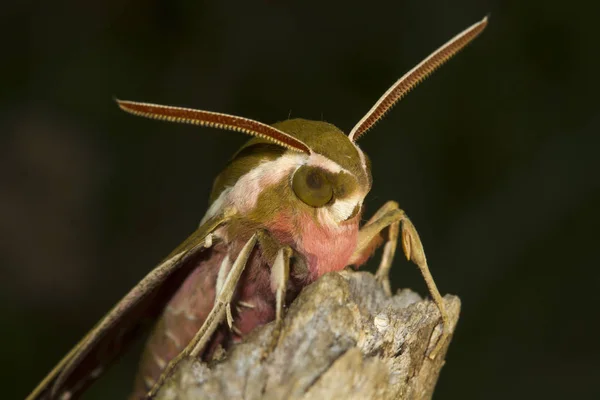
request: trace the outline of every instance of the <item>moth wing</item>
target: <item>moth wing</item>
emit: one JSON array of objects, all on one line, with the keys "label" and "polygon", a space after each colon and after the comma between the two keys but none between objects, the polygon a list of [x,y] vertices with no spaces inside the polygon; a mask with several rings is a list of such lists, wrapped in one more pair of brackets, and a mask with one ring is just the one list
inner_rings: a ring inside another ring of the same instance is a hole
[{"label": "moth wing", "polygon": [[162,309],[170,297],[192,270],[195,264],[186,262],[201,255],[212,240],[208,236],[229,219],[224,215],[218,215],[208,220],[195,231],[166,258],[125,295],[97,325],[91,330],[84,337],[55,367],[25,400],[55,399],[67,391],[70,395],[66,398],[74,398],[94,381],[103,371],[123,350],[130,340],[134,338],[142,326],[142,320]]}]

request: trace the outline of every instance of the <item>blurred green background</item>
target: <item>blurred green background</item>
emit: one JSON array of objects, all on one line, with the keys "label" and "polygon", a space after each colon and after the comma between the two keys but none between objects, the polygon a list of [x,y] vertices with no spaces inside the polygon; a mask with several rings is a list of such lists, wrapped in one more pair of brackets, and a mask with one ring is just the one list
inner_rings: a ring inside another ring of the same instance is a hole
[{"label": "blurred green background", "polygon": [[[205,211],[212,180],[246,138],[239,134],[134,118],[119,111],[112,97],[202,108],[273,122],[293,116],[328,121],[348,132],[392,82],[455,34],[491,12],[490,24],[482,36],[403,100],[360,144],[373,160],[374,187],[366,203],[368,216],[388,199],[398,200],[418,228],[440,291],[460,295],[464,310],[434,397],[441,399],[600,398],[599,323],[600,253],[596,250],[600,220],[600,133],[598,31],[599,7],[596,2],[532,1],[389,1],[385,2],[255,1],[21,1],[2,4],[0,30],[2,41],[0,100],[0,329],[2,398],[23,398],[73,344],[141,277],[194,229]],[[87,399],[123,398],[130,388],[138,354],[134,349],[88,392]],[[393,273],[393,286],[427,291],[415,267],[398,258]]]}]

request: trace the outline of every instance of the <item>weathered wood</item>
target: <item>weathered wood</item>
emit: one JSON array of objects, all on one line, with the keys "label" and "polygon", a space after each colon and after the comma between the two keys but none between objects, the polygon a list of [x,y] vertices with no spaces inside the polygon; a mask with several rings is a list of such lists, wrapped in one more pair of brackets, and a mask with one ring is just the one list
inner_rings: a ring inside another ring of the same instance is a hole
[{"label": "weathered wood", "polygon": [[[387,297],[370,273],[345,271],[326,275],[305,289],[292,304],[284,320],[282,333],[275,349],[264,361],[260,360],[263,350],[269,342],[273,324],[268,324],[249,335],[244,342],[233,347],[223,359],[208,364],[198,361],[183,362],[158,394],[160,400],[184,399],[296,399],[300,400],[343,399],[431,399],[447,350],[448,342],[434,361],[427,356],[439,336],[439,312],[434,304],[409,290],[403,290],[391,298]],[[444,300],[454,330],[460,312],[460,300],[454,296],[447,295]]]}]

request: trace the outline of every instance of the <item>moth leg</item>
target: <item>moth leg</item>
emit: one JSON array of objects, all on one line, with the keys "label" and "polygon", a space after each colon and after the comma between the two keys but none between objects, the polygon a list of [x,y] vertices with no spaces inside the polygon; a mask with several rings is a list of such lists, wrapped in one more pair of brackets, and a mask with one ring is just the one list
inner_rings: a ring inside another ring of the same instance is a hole
[{"label": "moth leg", "polygon": [[264,350],[261,358],[264,360],[272,351],[275,347],[279,338],[281,331],[284,305],[286,296],[285,297],[289,276],[289,265],[292,252],[291,247],[285,246],[278,250],[271,272],[270,281],[271,279],[271,288],[276,296],[276,313],[275,326],[273,330],[271,340],[269,344]]},{"label": "moth leg", "polygon": [[153,398],[180,361],[187,357],[197,358],[200,354],[220,324],[226,318],[230,324],[229,316],[231,315],[230,304],[234,294],[238,282],[246,265],[248,259],[257,241],[257,236],[255,233],[243,247],[226,276],[220,290],[216,296],[214,305],[203,324],[194,337],[182,352],[170,362],[163,372],[159,379],[148,394],[147,398]]},{"label": "moth leg", "polygon": [[[434,348],[429,355],[430,359],[434,359],[449,336],[449,319],[441,296],[429,269],[421,240],[413,224],[396,202],[388,202],[375,214],[377,218],[373,218],[360,230],[358,244],[356,253],[368,249],[370,245],[384,229],[389,227],[388,240],[384,248],[384,254],[376,275],[377,279],[381,282],[385,290],[389,291],[389,272],[392,260],[396,247],[400,225],[402,246],[407,259],[411,261],[417,265],[424,279],[433,300],[440,312],[443,326],[442,334]],[[356,258],[361,258],[359,254]]]},{"label": "moth leg", "polygon": [[386,218],[389,213],[399,209],[398,203],[394,201],[388,201],[380,208],[360,230],[357,246],[349,264],[354,264],[361,260],[366,260],[377,248],[382,238],[382,232],[388,227],[387,240],[384,246],[383,254],[376,275],[377,280],[381,283],[386,294],[391,295],[391,288],[389,280],[389,272],[395,253],[397,246],[399,227],[400,221],[389,222],[389,216]]}]

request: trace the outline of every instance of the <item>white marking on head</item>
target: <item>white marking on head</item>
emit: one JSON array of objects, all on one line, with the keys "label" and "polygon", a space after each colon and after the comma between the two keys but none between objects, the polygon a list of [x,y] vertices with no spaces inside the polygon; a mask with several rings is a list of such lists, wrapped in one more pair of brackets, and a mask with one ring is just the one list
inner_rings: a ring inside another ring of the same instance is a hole
[{"label": "white marking on head", "polygon": [[367,165],[366,162],[366,158],[364,153],[360,148],[356,142],[352,142],[356,149],[357,149],[361,162],[361,164],[366,175],[367,174],[368,175]]},{"label": "white marking on head", "polygon": [[[227,207],[232,207],[241,212],[248,212],[255,207],[259,197],[267,188],[291,177],[294,171],[304,165],[316,166],[334,174],[343,172],[352,175],[352,173],[327,157],[317,153],[305,154],[294,152],[288,152],[274,160],[264,161],[240,177],[233,187],[229,187],[223,190],[218,197],[211,205],[199,224],[204,223]],[[330,207],[333,219],[339,222],[344,220],[352,213],[358,202],[362,202],[365,194],[359,194],[357,198],[338,200]],[[359,149],[359,151],[364,163],[364,157]]]},{"label": "white marking on head", "polygon": [[263,162],[240,178],[233,188],[231,195],[238,209],[247,211],[255,207],[259,197],[265,189],[280,182],[288,177],[292,171],[296,169],[305,162],[307,155],[298,153],[293,153],[289,152],[274,160]]},{"label": "white marking on head", "polygon": [[353,175],[350,171],[342,167],[337,163],[322,155],[317,153],[312,153],[309,157],[305,164],[321,168],[329,172],[336,174],[342,172],[347,173]]},{"label": "white marking on head", "polygon": [[255,207],[259,197],[264,190],[270,186],[278,183],[305,162],[309,155],[305,154],[289,152],[271,161],[263,161],[251,170],[239,178],[233,187],[229,187],[222,191],[218,198],[213,202],[201,222],[202,224],[217,214],[226,207],[233,207],[241,212],[247,212]]},{"label": "white marking on head", "polygon": [[333,204],[329,206],[323,208],[328,215],[335,223],[339,223],[344,221],[348,219],[358,205],[362,204],[365,195],[361,193],[357,193],[350,197],[343,199],[339,199],[335,200]]}]

